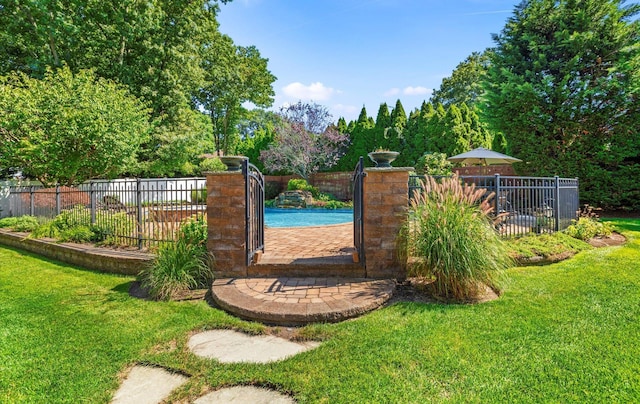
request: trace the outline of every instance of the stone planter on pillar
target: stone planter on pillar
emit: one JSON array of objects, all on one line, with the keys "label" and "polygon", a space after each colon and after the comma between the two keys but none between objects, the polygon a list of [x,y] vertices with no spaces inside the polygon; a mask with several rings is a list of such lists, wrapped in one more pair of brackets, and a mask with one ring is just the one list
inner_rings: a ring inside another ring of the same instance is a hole
[{"label": "stone planter on pillar", "polygon": [[247,277],[246,252],[246,223],[245,218],[246,192],[245,179],[241,171],[227,171],[225,172],[213,172],[205,173],[207,180],[207,216],[208,234],[207,249],[215,257],[214,277]]},{"label": "stone planter on pillar", "polygon": [[399,232],[406,219],[408,208],[408,188],[409,172],[415,169],[404,167],[395,168],[365,168],[363,203],[365,251],[366,261],[366,274],[368,278],[393,278],[406,279],[405,265],[399,260],[396,244]]}]

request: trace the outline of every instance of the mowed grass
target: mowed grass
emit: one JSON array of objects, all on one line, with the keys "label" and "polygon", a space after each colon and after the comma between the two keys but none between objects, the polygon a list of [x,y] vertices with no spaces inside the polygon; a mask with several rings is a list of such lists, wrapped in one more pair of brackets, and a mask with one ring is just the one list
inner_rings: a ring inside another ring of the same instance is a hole
[{"label": "mowed grass", "polygon": [[171,399],[194,399],[201,391],[236,384],[268,385],[293,395],[301,402],[353,403],[358,402],[636,402],[640,401],[640,220],[618,220],[614,222],[629,239],[625,246],[588,250],[567,261],[544,267],[515,268],[509,271],[510,280],[500,300],[476,305],[455,305],[398,303],[352,321],[307,327],[301,333],[323,339],[322,347],[273,364],[221,364],[192,356],[185,347],[189,332],[207,328],[232,327],[260,333],[262,326],[240,321],[200,302],[146,302],[127,296],[130,278],[99,274],[40,259],[16,250],[0,248],[0,402],[108,402],[118,385],[118,374],[134,363],[158,365],[189,375],[192,380]]}]

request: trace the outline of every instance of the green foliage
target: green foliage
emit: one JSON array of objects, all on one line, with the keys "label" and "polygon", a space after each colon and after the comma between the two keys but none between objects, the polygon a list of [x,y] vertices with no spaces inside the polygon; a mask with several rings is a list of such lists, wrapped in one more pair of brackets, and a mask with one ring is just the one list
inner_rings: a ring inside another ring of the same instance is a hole
[{"label": "green foliage", "polygon": [[266,181],[264,190],[265,194],[265,201],[271,200],[275,198],[280,194],[282,190],[280,184],[281,183],[267,182]]},{"label": "green foliage", "polygon": [[314,197],[318,197],[319,193],[318,189],[309,184],[305,179],[289,179],[287,186],[287,190],[291,191],[296,190],[307,191],[311,193]]},{"label": "green foliage", "polygon": [[65,66],[55,71],[47,70],[42,80],[31,78],[23,74],[13,74],[0,78],[0,156],[5,165],[24,168],[25,173],[36,178],[46,186],[54,184],[71,185],[96,177],[110,178],[133,168],[140,145],[148,136],[150,130],[148,109],[122,86],[106,79],[97,78],[92,71],[82,70],[74,74]]},{"label": "green foliage", "polygon": [[345,202],[337,200],[332,199],[330,200],[323,200],[315,201],[312,207],[317,208],[329,209],[333,210],[334,209],[338,209],[353,208],[353,202]]},{"label": "green foliage", "polygon": [[483,94],[483,81],[486,76],[489,63],[488,50],[481,53],[474,52],[462,62],[456,66],[451,76],[443,79],[439,89],[435,90],[430,100],[431,103],[436,104],[440,103],[445,106],[464,103],[473,108],[478,100]]},{"label": "green foliage", "polygon": [[418,174],[422,175],[441,176],[448,176],[453,174],[452,165],[447,159],[447,155],[443,153],[425,153],[419,158],[415,168]]},{"label": "green foliage", "polygon": [[138,277],[143,288],[147,289],[151,297],[157,300],[168,300],[185,290],[201,287],[206,287],[212,279],[212,261],[206,250],[207,228],[202,217],[195,219],[190,219],[181,225],[177,240],[161,245],[152,264],[141,272]]},{"label": "green foliage", "polygon": [[577,239],[586,241],[594,237],[606,237],[612,234],[612,225],[608,222],[600,222],[595,219],[587,217],[581,217],[576,221],[574,220],[572,224],[564,230],[566,234]]},{"label": "green foliage", "polygon": [[400,236],[400,253],[417,258],[409,267],[410,275],[430,278],[434,277],[434,287],[436,294],[458,300],[474,298],[485,285],[497,289],[499,277],[513,264],[508,254],[507,246],[495,231],[492,222],[488,215],[491,210],[485,190],[461,184],[458,178],[456,176],[438,181],[428,176],[423,185],[423,192],[413,196],[410,203],[410,216]]},{"label": "green foliage", "polygon": [[47,237],[57,239],[58,241],[87,242],[110,244],[114,243],[113,236],[117,234],[131,235],[135,227],[134,221],[124,212],[96,211],[95,223],[91,223],[91,213],[89,208],[86,208],[82,205],[78,205],[70,209],[64,210],[52,220],[42,223],[31,231],[30,237],[37,238]]},{"label": "green foliage", "polygon": [[587,243],[570,236],[562,232],[557,232],[552,234],[530,235],[526,235],[521,237],[505,240],[510,251],[509,255],[516,260],[537,257],[550,258],[568,253],[573,254],[593,248]]},{"label": "green foliage", "polygon": [[199,164],[199,170],[202,172],[206,171],[213,172],[219,172],[226,171],[226,167],[218,157],[211,158],[206,158],[202,160]]},{"label": "green foliage", "polygon": [[0,228],[9,228],[14,231],[19,232],[30,232],[37,228],[40,224],[37,218],[33,216],[25,215],[26,216],[14,217],[9,217],[0,219]]},{"label": "green foliage", "polygon": [[195,189],[191,190],[191,203],[194,204],[206,204],[207,196],[207,190],[208,189],[205,188],[201,189]]},{"label": "green foliage", "polygon": [[497,46],[493,49],[487,77],[483,114],[495,131],[504,133],[511,153],[524,161],[515,166],[524,175],[580,177],[580,198],[592,204],[611,208],[640,208],[640,184],[635,180],[640,174],[640,103],[638,99],[640,88],[640,71],[637,67],[640,60],[640,23],[637,18],[640,4],[626,4],[618,0],[591,0],[573,1],[533,0],[520,3],[500,34],[493,36]]}]

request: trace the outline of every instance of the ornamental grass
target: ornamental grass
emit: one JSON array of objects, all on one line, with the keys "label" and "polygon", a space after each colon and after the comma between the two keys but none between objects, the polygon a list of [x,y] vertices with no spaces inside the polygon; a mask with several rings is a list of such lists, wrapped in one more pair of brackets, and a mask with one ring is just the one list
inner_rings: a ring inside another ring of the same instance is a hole
[{"label": "ornamental grass", "polygon": [[422,183],[422,192],[415,193],[410,202],[410,213],[400,237],[401,253],[409,255],[411,263],[408,270],[410,276],[433,279],[432,286],[436,295],[449,299],[461,301],[475,298],[488,286],[496,292],[500,291],[500,280],[503,276],[504,271],[513,265],[506,245],[496,232],[491,216],[492,208],[490,202],[494,195],[485,189],[461,183],[458,176],[438,180],[429,176]]}]

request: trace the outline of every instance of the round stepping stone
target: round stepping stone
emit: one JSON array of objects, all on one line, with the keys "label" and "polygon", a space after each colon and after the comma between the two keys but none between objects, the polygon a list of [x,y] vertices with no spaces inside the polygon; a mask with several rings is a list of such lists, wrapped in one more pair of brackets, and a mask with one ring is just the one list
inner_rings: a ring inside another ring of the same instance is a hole
[{"label": "round stepping stone", "polygon": [[293,342],[279,337],[268,335],[251,336],[231,330],[211,330],[193,335],[188,342],[189,349],[197,356],[216,359],[223,363],[237,363],[241,362],[258,363],[265,363],[277,361],[317,347],[321,344],[313,341],[305,342]]},{"label": "round stepping stone", "polygon": [[187,377],[178,374],[172,373],[160,368],[141,366],[134,366],[130,371],[111,401],[112,404],[155,404],[163,401],[170,395],[172,391],[188,381]]},{"label": "round stepping stone", "polygon": [[254,404],[294,404],[297,402],[290,397],[269,389],[250,386],[236,386],[228,388],[224,388],[210,393],[195,400],[194,404],[236,403],[241,404],[251,403]]}]

